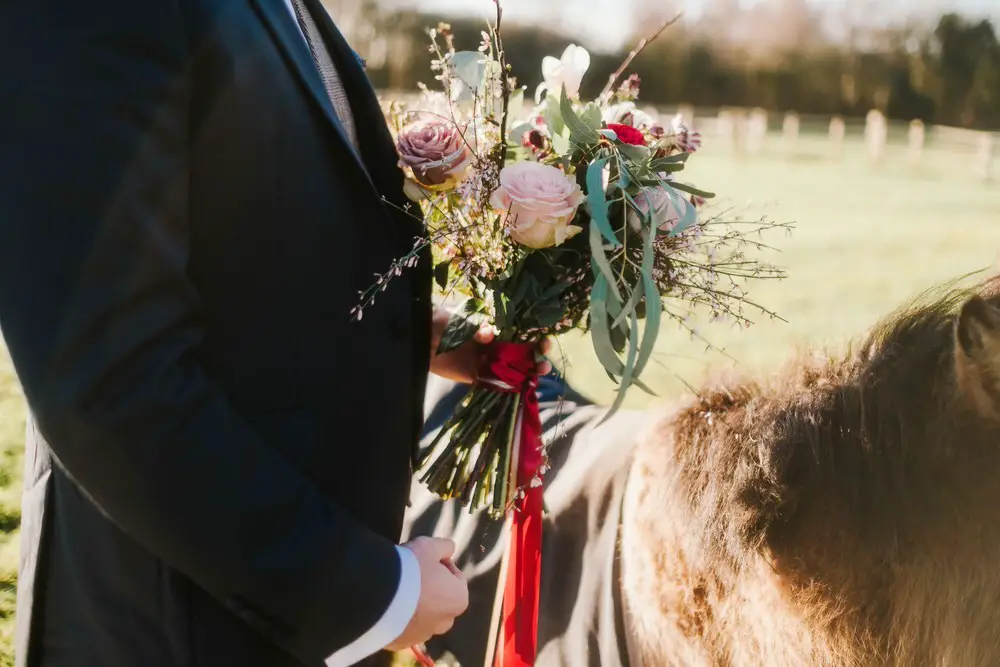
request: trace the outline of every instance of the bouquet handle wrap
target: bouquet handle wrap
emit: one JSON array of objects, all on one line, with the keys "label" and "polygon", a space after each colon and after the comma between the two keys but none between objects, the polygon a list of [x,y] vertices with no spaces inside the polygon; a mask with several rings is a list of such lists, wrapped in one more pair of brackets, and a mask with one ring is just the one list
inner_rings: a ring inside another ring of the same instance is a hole
[{"label": "bouquet handle wrap", "polygon": [[521,394],[514,436],[512,464],[517,467],[509,471],[512,485],[522,490],[510,510],[512,517],[506,580],[497,583],[504,588],[501,621],[502,634],[496,657],[496,667],[530,667],[534,665],[537,652],[537,631],[541,561],[543,490],[540,480],[544,460],[541,437],[541,423],[537,395],[536,344],[497,342],[492,346],[479,381],[495,390]]}]

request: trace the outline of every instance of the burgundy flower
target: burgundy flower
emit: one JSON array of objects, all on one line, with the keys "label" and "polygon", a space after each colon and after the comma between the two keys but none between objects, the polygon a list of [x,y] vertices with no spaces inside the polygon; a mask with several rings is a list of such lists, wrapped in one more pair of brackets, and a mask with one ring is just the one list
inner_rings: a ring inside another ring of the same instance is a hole
[{"label": "burgundy flower", "polygon": [[645,138],[640,130],[627,125],[615,123],[609,123],[607,128],[612,130],[616,133],[618,140],[626,144],[640,146],[645,146],[646,142]]}]

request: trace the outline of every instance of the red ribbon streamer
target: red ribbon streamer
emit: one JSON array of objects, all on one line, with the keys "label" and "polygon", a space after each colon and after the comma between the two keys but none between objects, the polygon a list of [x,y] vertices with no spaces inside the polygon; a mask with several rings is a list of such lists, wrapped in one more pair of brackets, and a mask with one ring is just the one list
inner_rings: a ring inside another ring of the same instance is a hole
[{"label": "red ribbon streamer", "polygon": [[541,484],[532,485],[533,480],[540,478],[543,461],[540,414],[537,396],[536,344],[496,342],[491,346],[482,377],[497,380],[511,388],[500,388],[490,381],[488,385],[496,391],[519,392],[521,425],[516,483],[526,492],[513,509],[511,540],[509,546],[507,579],[499,584],[505,586],[502,611],[502,635],[496,658],[496,667],[533,667],[536,658],[541,558],[543,491]]}]

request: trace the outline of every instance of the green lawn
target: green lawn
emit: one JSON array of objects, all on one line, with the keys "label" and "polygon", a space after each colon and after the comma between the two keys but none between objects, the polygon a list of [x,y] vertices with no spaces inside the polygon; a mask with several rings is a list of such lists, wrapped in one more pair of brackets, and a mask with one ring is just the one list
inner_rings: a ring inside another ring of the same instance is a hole
[{"label": "green lawn", "polygon": [[[756,216],[767,214],[771,219],[797,222],[791,238],[778,233],[768,240],[783,250],[769,259],[785,267],[790,275],[784,282],[751,284],[751,296],[782,315],[788,323],[764,321],[749,330],[738,331],[724,324],[706,325],[702,332],[743,366],[762,371],[776,367],[797,345],[842,345],[904,299],[942,281],[995,264],[1000,250],[1000,183],[985,185],[972,179],[971,157],[927,148],[920,168],[907,167],[904,146],[890,148],[887,164],[877,169],[868,165],[858,139],[848,143],[845,159],[840,164],[824,159],[825,138],[802,138],[796,158],[783,157],[777,150],[739,159],[713,148],[709,137],[706,150],[692,158],[685,179],[720,194],[721,199]],[[5,355],[0,360],[0,667],[12,664],[11,647],[17,555],[17,532],[24,421],[22,399]],[[645,378],[664,400],[683,388],[679,378],[695,383],[710,369],[734,363],[717,353],[705,354],[703,344],[691,342],[689,336],[665,329],[655,358],[661,365],[650,365]],[[607,400],[615,391],[583,339],[565,339],[563,348],[572,361],[567,370],[571,381],[599,400]],[[655,400],[638,391],[631,393],[628,403],[638,406]],[[775,148],[781,139],[772,137]]]}]

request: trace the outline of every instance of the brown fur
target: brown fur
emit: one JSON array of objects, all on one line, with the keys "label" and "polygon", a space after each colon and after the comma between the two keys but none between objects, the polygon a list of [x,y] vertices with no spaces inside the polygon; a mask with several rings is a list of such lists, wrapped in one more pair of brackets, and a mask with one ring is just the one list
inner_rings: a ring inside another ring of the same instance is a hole
[{"label": "brown fur", "polygon": [[769,667],[951,666],[972,667],[1000,664],[1000,278],[975,287],[923,299],[879,325],[856,350],[837,360],[800,360],[767,384],[745,381],[710,390],[661,421],[639,447],[627,499],[623,574],[626,599],[646,656],[646,665]]}]

